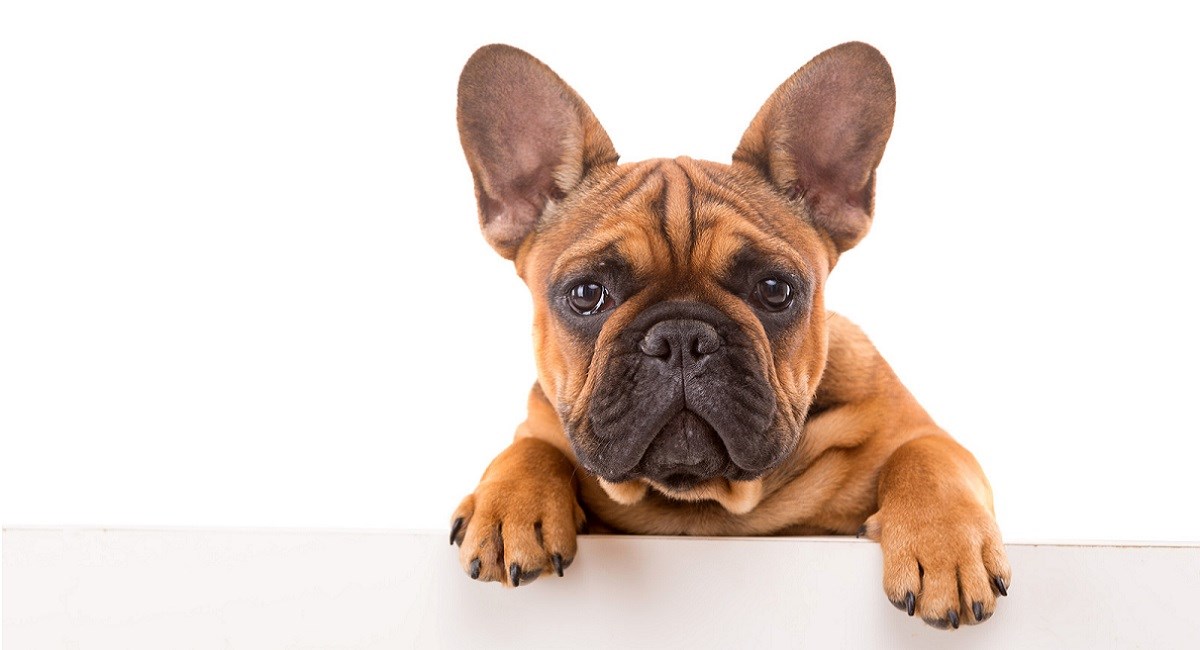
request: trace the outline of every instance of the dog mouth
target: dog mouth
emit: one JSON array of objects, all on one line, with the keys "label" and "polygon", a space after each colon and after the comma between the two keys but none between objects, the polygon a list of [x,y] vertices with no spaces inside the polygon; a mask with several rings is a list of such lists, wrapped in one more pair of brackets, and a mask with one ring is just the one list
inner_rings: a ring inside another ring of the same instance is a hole
[{"label": "dog mouth", "polygon": [[741,468],[732,458],[720,435],[710,422],[693,411],[685,408],[672,415],[652,438],[641,457],[627,471],[613,471],[612,467],[587,466],[592,464],[584,461],[585,467],[611,483],[616,483],[644,479],[660,491],[668,495],[688,492],[714,481],[744,481],[758,478],[763,472]]},{"label": "dog mouth", "polygon": [[702,417],[688,409],[682,409],[666,423],[654,438],[632,473],[640,477],[649,479],[672,490],[681,491],[688,490],[709,479],[726,474],[733,464],[725,447],[713,426]]}]

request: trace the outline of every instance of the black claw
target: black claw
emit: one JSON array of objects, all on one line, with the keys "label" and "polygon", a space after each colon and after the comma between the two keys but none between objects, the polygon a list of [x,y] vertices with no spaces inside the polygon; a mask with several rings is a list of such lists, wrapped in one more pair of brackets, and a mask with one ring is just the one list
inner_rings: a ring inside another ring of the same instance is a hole
[{"label": "black claw", "polygon": [[459,517],[454,520],[450,533],[449,540],[451,546],[455,544],[461,527],[464,521],[464,517]]},{"label": "black claw", "polygon": [[983,606],[981,602],[975,601],[972,606],[972,610],[976,621],[981,622],[984,620]]},{"label": "black claw", "polygon": [[551,560],[556,573],[561,578],[564,574],[563,560],[560,554],[555,553],[552,556]]},{"label": "black claw", "polygon": [[1001,596],[1007,596],[1007,588],[1003,579],[996,575],[993,579],[993,583]]},{"label": "black claw", "polygon": [[910,590],[905,597],[905,608],[909,617],[914,616],[915,610],[915,596]]},{"label": "black claw", "polygon": [[511,563],[509,571],[509,575],[512,586],[516,587],[520,585],[521,569],[517,563]]},{"label": "black claw", "polygon": [[947,617],[951,626],[955,629],[958,629],[960,625],[960,620],[957,612],[953,610],[948,610]]},{"label": "black claw", "polygon": [[867,529],[866,525],[864,523],[858,530],[856,534],[856,538],[861,538],[866,535]]},{"label": "black claw", "polygon": [[469,574],[472,579],[478,579],[481,572],[481,561],[479,558],[474,558],[471,563],[469,570]]}]

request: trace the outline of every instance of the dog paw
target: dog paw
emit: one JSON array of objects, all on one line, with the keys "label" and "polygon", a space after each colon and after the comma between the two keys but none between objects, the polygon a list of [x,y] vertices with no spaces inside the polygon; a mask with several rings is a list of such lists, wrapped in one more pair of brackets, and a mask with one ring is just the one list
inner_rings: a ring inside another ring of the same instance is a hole
[{"label": "dog paw", "polygon": [[584,523],[584,515],[572,490],[530,479],[485,481],[459,504],[451,520],[450,543],[459,545],[460,561],[464,570],[472,579],[497,582],[514,587],[531,582],[544,573],[552,572],[561,577],[576,555],[576,535]]},{"label": "dog paw", "polygon": [[1001,536],[993,516],[983,507],[973,502],[965,501],[957,504],[909,504],[886,506],[867,520],[862,532],[869,538],[879,542],[883,553],[885,594],[894,606],[936,628],[952,629],[985,621],[994,613],[998,597],[1006,596],[1011,574]]}]

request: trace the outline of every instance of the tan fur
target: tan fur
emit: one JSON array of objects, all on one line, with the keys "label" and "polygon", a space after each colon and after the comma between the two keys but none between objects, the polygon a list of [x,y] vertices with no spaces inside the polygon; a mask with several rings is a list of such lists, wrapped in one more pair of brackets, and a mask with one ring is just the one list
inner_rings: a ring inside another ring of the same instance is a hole
[{"label": "tan fur", "polygon": [[[528,420],[518,428],[515,442],[490,465],[476,491],[454,512],[454,535],[465,571],[510,585],[570,562],[584,511],[591,531],[684,535],[864,534],[882,544],[885,594],[902,609],[911,599],[915,613],[939,628],[987,619],[1010,575],[992,508],[991,488],[974,458],[931,420],[856,325],[824,309],[823,283],[840,255],[866,233],[871,216],[875,170],[891,127],[891,78],[881,57],[868,46],[850,43],[818,57],[777,90],[752,123],[730,165],[680,158],[618,165],[598,121],[568,86],[560,88],[566,109],[583,116],[576,126],[554,126],[572,135],[565,156],[579,158],[577,141],[601,152],[578,164],[560,163],[555,182],[572,186],[546,201],[536,222],[505,222],[491,232],[481,198],[481,222],[499,252],[511,257],[534,298],[534,344],[539,378],[530,395]],[[717,477],[681,493],[640,479],[609,484],[581,468],[561,423],[583,414],[606,361],[613,337],[646,307],[670,298],[702,301],[719,309],[747,332],[777,401],[777,417],[796,438],[794,452],[756,480],[736,482]],[[784,336],[770,337],[744,299],[723,288],[717,279],[747,242],[812,279],[812,310]],[[609,249],[630,262],[643,288],[613,311],[595,343],[582,344],[554,315],[543,288],[593,263]],[[829,172],[809,159],[824,150],[795,157],[777,142],[803,128],[823,130],[800,140],[831,139],[825,131],[856,128],[864,145],[845,163],[854,172]],[[853,95],[869,108],[822,114],[814,94]],[[821,66],[860,66],[868,82],[851,83],[838,74],[821,76]],[[486,109],[469,94],[460,100],[460,122]],[[506,84],[547,83],[541,68],[527,62],[522,69],[535,80],[505,79]],[[475,171],[479,155],[469,128],[462,135]],[[477,170],[477,191],[506,192],[505,187],[481,189]],[[510,48],[495,51],[512,65]]]}]

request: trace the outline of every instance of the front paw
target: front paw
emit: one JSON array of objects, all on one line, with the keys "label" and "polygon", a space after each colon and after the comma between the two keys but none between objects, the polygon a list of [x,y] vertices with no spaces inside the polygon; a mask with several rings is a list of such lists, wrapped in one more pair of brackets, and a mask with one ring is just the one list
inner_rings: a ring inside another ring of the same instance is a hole
[{"label": "front paw", "polygon": [[885,593],[891,602],[910,616],[919,616],[929,625],[943,629],[979,623],[993,616],[998,596],[1006,596],[1011,579],[1011,573],[999,530],[992,515],[976,502],[965,500],[955,504],[897,504],[886,506],[867,520],[862,530],[866,536],[879,542],[883,553]]},{"label": "front paw", "polygon": [[576,535],[584,523],[584,515],[569,485],[557,485],[534,479],[486,480],[460,503],[452,518],[450,542],[459,545],[460,561],[465,572],[473,579],[498,582],[515,587],[532,581],[545,572],[553,572],[560,576],[574,559],[576,551]]}]

